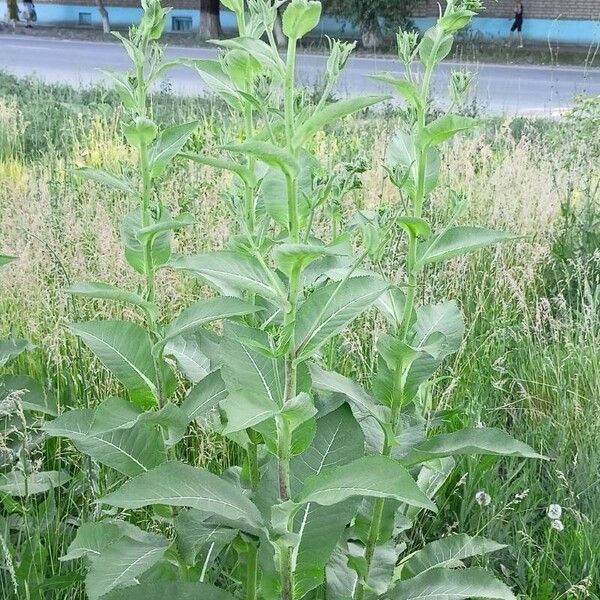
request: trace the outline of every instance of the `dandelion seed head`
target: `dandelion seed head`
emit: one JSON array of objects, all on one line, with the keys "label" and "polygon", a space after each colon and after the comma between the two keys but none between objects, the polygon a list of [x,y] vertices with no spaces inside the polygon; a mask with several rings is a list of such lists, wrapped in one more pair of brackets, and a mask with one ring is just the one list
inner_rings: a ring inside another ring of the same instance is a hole
[{"label": "dandelion seed head", "polygon": [[555,531],[562,532],[564,529],[564,525],[560,519],[556,519],[552,521],[551,525],[552,529],[557,530]]},{"label": "dandelion seed head", "polygon": [[548,507],[547,512],[547,517],[552,520],[560,520],[560,519],[562,515],[562,507],[558,504],[552,504]]},{"label": "dandelion seed head", "polygon": [[484,491],[483,490],[476,493],[475,498],[476,501],[480,506],[485,507],[489,506],[491,502],[491,496]]}]

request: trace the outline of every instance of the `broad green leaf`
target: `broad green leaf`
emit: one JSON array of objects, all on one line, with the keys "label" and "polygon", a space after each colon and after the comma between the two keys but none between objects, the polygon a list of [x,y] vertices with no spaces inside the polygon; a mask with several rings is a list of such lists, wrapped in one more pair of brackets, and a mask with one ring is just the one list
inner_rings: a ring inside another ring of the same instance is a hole
[{"label": "broad green leaf", "polygon": [[302,360],[311,356],[333,336],[338,334],[359,315],[366,310],[384,293],[388,286],[384,280],[373,277],[358,277],[348,279],[339,283],[331,283],[319,288],[310,294],[300,307],[297,313],[295,332],[295,344],[298,360]]},{"label": "broad green leaf", "polygon": [[294,156],[287,150],[267,142],[251,140],[243,143],[232,145],[222,146],[221,149],[231,152],[253,157],[261,161],[270,166],[277,167],[287,175],[291,177],[297,173],[299,168],[298,164]]},{"label": "broad green leaf", "polygon": [[195,221],[191,214],[183,212],[177,215],[172,219],[168,220],[162,220],[146,227],[139,229],[137,233],[137,238],[143,245],[150,239],[155,237],[159,234],[166,232],[174,231],[195,224]]},{"label": "broad green leaf", "polygon": [[[166,210],[162,210],[160,217],[157,221],[148,216],[147,223],[143,220],[142,210],[138,208],[127,214],[123,220],[121,228],[121,232],[126,260],[138,273],[145,274],[146,269],[145,256],[145,249],[138,236],[149,227],[161,223],[172,224],[172,219]],[[171,255],[171,226],[154,237],[151,246],[152,263],[155,269],[167,263]]]},{"label": "broad green leaf", "polygon": [[17,260],[16,257],[4,255],[0,254],[0,267],[2,267],[16,260]]},{"label": "broad green leaf", "polygon": [[290,431],[293,432],[317,414],[317,410],[310,395],[304,392],[301,392],[294,397],[285,401],[281,409],[280,413],[284,419],[288,424]]},{"label": "broad green leaf", "polygon": [[158,132],[158,127],[151,119],[141,116],[137,116],[132,123],[126,124],[123,127],[123,132],[128,142],[132,145],[139,148],[143,145],[148,146],[155,140]]},{"label": "broad green leaf", "polygon": [[431,229],[429,224],[422,218],[411,216],[403,216],[397,219],[397,223],[408,233],[415,238],[422,238],[427,239],[431,234]]},{"label": "broad green leaf", "polygon": [[143,583],[140,585],[131,586],[121,590],[112,592],[102,598],[102,600],[163,600],[167,599],[174,600],[234,600],[234,597],[225,591],[208,584],[195,582],[172,581],[172,582]]},{"label": "broad green leaf", "polygon": [[310,137],[328,125],[339,119],[360,111],[370,106],[389,99],[389,96],[383,95],[372,95],[374,96],[355,97],[342,100],[329,104],[312,115],[297,127],[294,133],[293,143],[296,148],[302,147]]},{"label": "broad green leaf", "polygon": [[402,321],[406,302],[406,294],[397,286],[392,286],[381,295],[374,303],[375,307],[384,315],[392,326],[399,327]]},{"label": "broad green leaf", "polygon": [[[223,545],[230,543],[238,534],[237,530],[211,522],[208,515],[195,509],[188,509],[179,512],[174,521],[174,526],[177,537],[176,541],[178,548],[189,566],[195,564],[197,554],[207,545],[213,545],[219,548]],[[215,550],[213,546],[213,554]]]},{"label": "broad green leaf", "polygon": [[[90,425],[89,433],[99,434],[106,433],[120,429],[131,429],[145,412],[127,400],[117,397],[111,397],[101,402],[94,410],[94,415]],[[62,417],[68,413],[63,413]]]},{"label": "broad green leaf", "polygon": [[124,586],[130,586],[138,582],[138,577],[159,561],[171,543],[164,536],[152,535],[152,537],[141,540],[133,539],[127,536],[123,536],[105,548],[97,558],[93,559],[86,580],[86,590],[89,600],[97,600],[112,590]]},{"label": "broad green leaf", "polygon": [[146,404],[157,396],[156,374],[152,351],[152,341],[148,332],[140,326],[132,322],[107,320],[109,321],[95,321],[73,324],[69,326],[72,332],[83,340],[83,341],[105,366],[132,394],[132,396]]},{"label": "broad green leaf", "polygon": [[435,504],[421,492],[407,470],[392,459],[378,455],[374,455],[361,458],[343,466],[327,470],[308,478],[299,497],[298,501],[302,503],[314,502],[326,506],[333,505],[352,497],[370,497],[391,498],[410,505],[436,511]]},{"label": "broad green leaf", "polygon": [[437,145],[449,139],[458,133],[470,130],[480,125],[482,120],[464,116],[454,115],[444,115],[430,123],[419,133],[419,141],[423,146]]},{"label": "broad green leaf", "polygon": [[[166,453],[162,435],[157,429],[138,421],[140,415],[136,413],[128,416],[117,412],[120,418],[115,419],[115,413],[105,409],[101,406],[95,410],[89,409],[80,409],[67,412],[51,422],[46,423],[44,429],[49,436],[69,438],[79,451],[90,456],[95,460],[128,476],[134,476],[147,471],[166,460]],[[111,409],[115,410],[114,404],[110,402]]]},{"label": "broad green leaf", "polygon": [[447,260],[454,257],[472,252],[497,243],[512,241],[517,238],[513,234],[476,227],[455,227],[447,230],[418,245],[416,267],[420,268],[427,264],[431,264]]},{"label": "broad green leaf", "polygon": [[473,537],[465,534],[455,534],[433,541],[414,553],[396,569],[396,577],[401,575],[403,579],[415,576],[435,568],[442,567],[454,568],[463,566],[461,560],[497,551],[507,547],[486,538],[477,536]]},{"label": "broad green leaf", "polygon": [[262,395],[256,395],[245,393],[233,393],[220,403],[221,408],[225,413],[227,422],[222,433],[226,435],[247,429],[261,423],[277,414],[280,411],[278,405]]},{"label": "broad green leaf", "polygon": [[405,465],[414,465],[434,459],[448,456],[471,455],[471,454],[509,456],[528,458],[543,459],[544,457],[536,452],[528,445],[515,439],[500,429],[483,428],[466,428],[450,433],[436,435],[417,445],[401,462]]},{"label": "broad green leaf", "polygon": [[[357,500],[353,499],[333,506],[321,506],[314,504],[308,504],[302,508],[296,517],[296,531],[301,539],[295,551],[296,565],[296,587],[302,594],[307,593],[322,581],[325,567],[346,526],[350,522],[356,511]],[[308,477],[319,474],[325,469],[344,465],[362,456],[364,452],[364,439],[359,426],[353,417],[347,405],[342,405],[339,409],[317,420],[317,430],[312,443],[303,455],[293,458],[291,468],[293,493],[298,493]]]},{"label": "broad green leaf", "polygon": [[[419,175],[418,162],[420,150],[416,147],[412,136],[405,132],[400,130],[394,136],[387,151],[386,160],[389,167],[394,168],[399,168],[408,176],[404,184],[409,194],[414,197],[418,187]],[[429,194],[436,186],[438,181],[440,170],[440,158],[439,151],[434,147],[429,147],[426,151],[424,159],[426,161],[423,186],[423,191],[424,195]]]},{"label": "broad green leaf", "polygon": [[134,190],[132,184],[128,181],[114,175],[104,170],[85,167],[74,170],[75,174],[83,178],[88,179],[107,186],[108,187],[128,193],[133,193]]},{"label": "broad green leaf", "polygon": [[[239,90],[252,89],[254,81],[263,69],[260,61],[246,51],[239,49],[231,49],[221,57],[222,65],[225,71]],[[253,96],[251,101],[248,97],[252,95],[242,91],[240,92],[241,96],[256,107]],[[262,111],[260,104],[257,107],[259,111]]]},{"label": "broad green leaf", "polygon": [[372,452],[381,452],[384,440],[384,433],[381,424],[389,420],[386,412],[386,408],[378,404],[375,399],[356,382],[337,373],[323,370],[319,366],[311,364],[310,368],[313,383],[315,388],[322,391],[341,394],[348,402],[356,419],[360,425],[365,436],[368,449]]},{"label": "broad green leaf", "polygon": [[237,316],[242,316],[252,314],[261,310],[261,308],[235,297],[218,297],[200,300],[180,313],[167,327],[163,338],[156,347],[162,348],[168,341],[180,336],[190,333],[208,323],[215,321]]},{"label": "broad green leaf", "polygon": [[497,600],[516,600],[509,587],[502,583],[482,568],[473,568],[454,570],[440,568],[427,571],[413,578],[397,583],[391,591],[386,595],[386,599],[393,600],[465,600],[471,598],[481,598]]},{"label": "broad green leaf", "polygon": [[70,480],[70,476],[65,471],[49,471],[32,473],[26,476],[20,471],[10,471],[12,472],[0,474],[0,493],[12,496],[21,497],[33,494],[37,494],[46,492],[56,487],[62,486]]},{"label": "broad green leaf", "polygon": [[443,302],[445,303],[423,305],[416,309],[416,320],[413,328],[415,335],[412,343],[417,350],[424,347],[430,342],[433,335],[437,333],[444,334],[444,346],[438,355],[439,359],[459,350],[465,331],[464,318],[455,301]]},{"label": "broad green leaf", "polygon": [[[422,466],[417,476],[417,485],[427,497],[433,499],[444,484],[453,473],[457,462],[452,457],[447,457],[430,461]],[[405,511],[405,515],[409,520],[413,520],[419,515],[420,508],[408,506]]]},{"label": "broad green leaf", "polygon": [[259,61],[262,66],[266,69],[273,71],[278,74],[282,75],[285,66],[278,53],[269,45],[259,39],[248,37],[238,37],[238,38],[219,40],[214,40],[211,42],[221,47],[233,49],[239,49],[245,51]]},{"label": "broad green leaf", "polygon": [[24,352],[34,349],[36,347],[27,340],[21,339],[10,338],[5,340],[0,340],[0,367],[2,367],[15,358]]},{"label": "broad green leaf", "polygon": [[99,556],[106,547],[124,535],[124,532],[118,521],[106,520],[100,521],[84,523],[78,527],[77,532],[75,537],[69,546],[66,554],[58,559],[61,561],[69,561],[84,557],[92,559]]},{"label": "broad green leaf", "polygon": [[328,247],[315,244],[305,244],[299,243],[295,244],[289,243],[285,243],[275,246],[274,253],[274,257],[278,266],[288,277],[294,269],[303,271],[306,266],[315,260],[324,256],[337,256],[336,250]]},{"label": "broad green leaf", "polygon": [[276,275],[272,275],[272,280],[266,270],[256,258],[234,251],[221,251],[195,255],[174,257],[170,262],[170,266],[175,269],[187,271],[205,280],[226,295],[235,296],[245,291],[258,294],[266,298],[280,302],[285,298],[283,283]]},{"label": "broad green leaf", "polygon": [[132,509],[158,504],[189,507],[233,521],[239,521],[241,528],[250,533],[258,533],[263,527],[262,518],[256,506],[242,493],[241,489],[211,473],[182,463],[167,462],[148,472],[131,479],[116,491],[101,499],[102,503],[123,508]]},{"label": "broad green leaf", "polygon": [[283,13],[282,22],[283,33],[289,38],[296,40],[303,37],[317,26],[319,22],[321,14],[321,2],[306,0],[292,0]]},{"label": "broad green leaf", "polygon": [[373,557],[367,577],[367,584],[369,589],[374,591],[378,595],[384,594],[389,588],[393,578],[395,565],[396,565],[398,553],[395,540],[389,540],[382,544],[378,544],[375,548]]},{"label": "broad green leaf", "polygon": [[187,159],[202,165],[209,166],[221,170],[227,170],[239,176],[248,187],[254,187],[256,184],[255,177],[253,173],[242,165],[221,159],[188,153],[182,153],[180,156]]},{"label": "broad green leaf", "polygon": [[262,404],[271,407],[282,407],[285,382],[285,375],[284,362],[281,358],[275,358],[260,350],[263,346],[269,347],[271,341],[265,333],[259,330],[241,326],[231,326],[225,328],[225,335],[221,346],[223,366],[221,370],[221,375],[230,392],[242,394],[247,397],[251,396],[263,398]]},{"label": "broad green leaf", "polygon": [[340,544],[335,549],[327,565],[326,572],[327,600],[351,600],[355,590],[357,579],[357,574],[348,564],[348,559],[347,544],[342,545]]},{"label": "broad green leaf", "polygon": [[156,141],[149,151],[149,159],[152,177],[157,178],[163,175],[167,167],[176,155],[180,152],[199,125],[199,121],[192,122],[171,126],[161,131]]},{"label": "broad green leaf", "polygon": [[416,108],[421,107],[422,103],[419,90],[418,91],[413,83],[405,79],[400,79],[387,72],[371,74],[369,78],[391,85],[397,93],[411,105]]},{"label": "broad green leaf", "polygon": [[108,284],[93,282],[82,282],[74,284],[65,290],[66,292],[76,296],[89,297],[89,298],[113,300],[140,307],[146,312],[156,318],[158,318],[158,311],[156,305],[145,300],[137,293],[128,291]]},{"label": "broad green leaf", "polygon": [[224,71],[221,64],[218,60],[210,59],[196,59],[186,61],[186,64],[195,69],[210,90],[234,108],[239,108],[241,105],[241,98],[239,93],[232,81]]},{"label": "broad green leaf", "polygon": [[452,35],[446,35],[439,26],[436,25],[426,31],[422,38],[418,48],[419,55],[424,64],[429,64],[434,65],[446,58],[451,51],[454,39]]},{"label": "broad green leaf", "polygon": [[31,377],[18,375],[6,375],[0,377],[0,404],[10,395],[16,394],[24,411],[32,411],[54,416],[58,414],[56,399],[55,395],[45,391],[40,384]]},{"label": "broad green leaf", "polygon": [[139,421],[161,429],[165,447],[172,447],[183,439],[191,421],[184,410],[171,402],[167,402],[160,410],[151,411],[146,411],[140,415]]},{"label": "broad green leaf", "polygon": [[224,400],[227,396],[228,392],[219,370],[210,373],[194,385],[183,402],[181,408],[187,415],[190,421],[207,417],[208,413],[218,405],[220,401]]},{"label": "broad green leaf", "polygon": [[[259,198],[264,204],[266,211],[278,224],[287,229],[289,225],[289,215],[287,182],[285,174],[278,167],[270,167],[263,176],[260,185]],[[298,186],[297,209],[299,225],[304,227],[311,212],[311,201],[313,197],[313,180],[319,168],[319,163],[310,153],[303,149],[299,153],[297,160],[299,170],[296,180]]]},{"label": "broad green leaf", "polygon": [[205,377],[213,370],[213,366],[209,357],[205,352],[204,333],[196,332],[195,333],[175,338],[167,342],[163,351],[164,357],[172,357],[176,362],[178,367],[189,381],[193,383],[197,383]]},{"label": "broad green leaf", "polygon": [[125,108],[129,110],[135,110],[137,104],[135,91],[128,80],[128,75],[126,72],[120,73],[105,69],[98,69],[98,71],[107,77],[112,80],[113,86]]}]

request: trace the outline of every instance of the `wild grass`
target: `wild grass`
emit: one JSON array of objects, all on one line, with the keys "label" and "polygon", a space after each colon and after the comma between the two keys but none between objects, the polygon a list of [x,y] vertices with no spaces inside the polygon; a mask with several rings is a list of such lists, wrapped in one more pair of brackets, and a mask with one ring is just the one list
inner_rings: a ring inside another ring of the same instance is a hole
[{"label": "wild grass", "polygon": [[[563,123],[490,121],[481,133],[456,141],[443,157],[443,185],[430,204],[429,217],[443,221],[451,207],[447,187],[458,190],[470,200],[461,220],[521,234],[517,242],[451,262],[451,267],[432,271],[426,299],[456,298],[465,313],[469,332],[463,349],[447,366],[430,391],[432,405],[458,420],[463,410],[471,422],[503,427],[552,458],[549,462],[462,461],[463,477],[446,484],[439,514],[423,523],[424,533],[481,532],[508,545],[494,561],[524,599],[600,598],[600,366],[598,210],[599,190],[598,106],[584,105]],[[0,250],[19,256],[18,264],[4,270],[0,282],[0,338],[14,333],[32,340],[39,349],[19,359],[10,369],[31,375],[55,389],[62,407],[91,406],[119,388],[65,329],[67,322],[99,316],[121,317],[127,310],[92,301],[72,301],[61,291],[70,281],[95,280],[134,288],[140,283],[126,266],[121,250],[118,229],[121,217],[129,208],[120,193],[74,178],[70,169],[81,164],[117,169],[134,163],[117,129],[118,104],[111,92],[97,88],[81,92],[0,76]],[[90,503],[95,493],[114,484],[103,471],[97,473],[64,442],[53,440],[42,457],[49,468],[59,460],[71,465],[76,482],[41,505],[32,502],[21,515],[24,540],[43,516],[47,525],[45,533],[29,540],[29,553],[9,556],[0,544],[0,591],[3,598],[14,598],[13,578],[44,578],[51,598],[84,598],[77,584],[68,591],[52,591],[65,577],[76,583],[80,575],[58,562],[79,519],[97,509]],[[316,138],[313,149],[331,169],[343,168],[343,162],[362,160],[368,168],[341,210],[349,214],[359,206],[380,210],[398,200],[385,180],[381,159],[398,115],[379,111],[365,120],[358,116]],[[222,197],[229,183],[225,175],[185,162],[161,186],[161,198],[177,211],[190,211],[199,223],[176,238],[187,253],[221,245],[229,231],[230,219]],[[208,101],[157,95],[155,102],[161,120],[168,123],[198,118],[204,123],[193,142],[199,150],[227,140],[235,126],[222,130],[223,108]],[[333,349],[340,368],[368,379],[372,365],[365,341],[378,332],[380,324],[367,317]],[[187,438],[188,462],[221,469],[236,451],[200,430]],[[166,272],[158,278],[168,315],[206,293],[201,286]],[[545,511],[552,502],[563,506],[564,531],[553,530]],[[405,249],[400,245],[386,259],[386,269],[396,270]],[[474,495],[483,489],[492,499],[488,507],[478,505]],[[6,498],[0,502],[0,526],[10,507]]]}]

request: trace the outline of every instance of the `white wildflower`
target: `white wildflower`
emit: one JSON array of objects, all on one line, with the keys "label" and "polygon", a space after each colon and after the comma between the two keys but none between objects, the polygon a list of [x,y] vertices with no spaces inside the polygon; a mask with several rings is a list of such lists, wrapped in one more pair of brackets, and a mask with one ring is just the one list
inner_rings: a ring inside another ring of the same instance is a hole
[{"label": "white wildflower", "polygon": [[552,504],[548,507],[547,512],[547,517],[552,520],[560,520],[562,515],[562,507],[558,504]]},{"label": "white wildflower", "polygon": [[563,531],[564,529],[564,525],[560,519],[556,519],[552,521],[551,526],[554,529],[559,532]]},{"label": "white wildflower", "polygon": [[483,490],[476,493],[475,498],[476,502],[481,506],[484,507],[488,506],[491,502],[491,498],[489,494],[488,494]]}]

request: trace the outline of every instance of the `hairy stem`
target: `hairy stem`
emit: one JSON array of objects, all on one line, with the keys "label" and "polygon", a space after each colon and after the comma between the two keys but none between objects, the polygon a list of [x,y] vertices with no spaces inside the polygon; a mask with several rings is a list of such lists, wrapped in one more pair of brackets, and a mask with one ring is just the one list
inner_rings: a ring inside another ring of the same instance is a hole
[{"label": "hairy stem", "polygon": [[[408,243],[406,267],[407,279],[407,289],[404,309],[402,319],[398,329],[401,340],[407,344],[408,340],[418,284],[418,280],[416,268],[417,246],[417,237],[410,233]],[[375,550],[379,540],[385,503],[385,499],[377,499],[374,505],[369,532],[365,549],[366,570],[367,576],[370,570]],[[411,208],[413,213],[409,216],[421,217],[425,196],[425,183],[428,155],[428,148],[420,148],[417,154],[417,183]],[[426,126],[426,120],[429,94],[435,61],[431,60],[426,66],[421,87],[421,98],[422,102],[417,114],[417,120],[420,130]],[[391,410],[391,423],[393,435],[397,433],[400,409],[403,400],[405,383],[405,373],[396,373],[396,392],[393,399]],[[353,600],[363,600],[366,592],[366,580],[360,580],[357,586]],[[442,39],[438,36],[433,45],[432,56],[436,56]],[[382,454],[389,457],[391,453],[391,446],[386,438]]]},{"label": "hairy stem", "polygon": [[245,600],[256,600],[257,596],[258,557],[258,549],[256,545],[251,543],[248,550],[247,557],[247,563],[245,587]]}]

